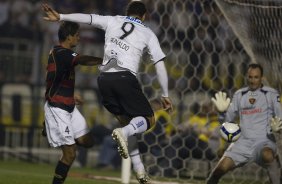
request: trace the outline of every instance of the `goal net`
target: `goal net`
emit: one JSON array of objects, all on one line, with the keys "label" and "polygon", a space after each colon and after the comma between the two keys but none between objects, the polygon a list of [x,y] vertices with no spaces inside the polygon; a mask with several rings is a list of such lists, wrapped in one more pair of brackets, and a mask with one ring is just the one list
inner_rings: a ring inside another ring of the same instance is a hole
[{"label": "goal net", "polygon": [[[282,2],[278,1],[248,0],[225,0],[207,1],[161,0],[151,1],[147,0],[150,14],[148,24],[158,36],[162,47],[167,54],[166,64],[168,69],[170,93],[175,104],[175,112],[171,118],[167,118],[157,111],[158,124],[155,130],[141,137],[140,143],[146,166],[151,175],[156,176],[176,178],[187,181],[198,181],[203,182],[207,177],[227,146],[219,137],[217,129],[218,125],[216,113],[209,100],[216,90],[224,90],[230,95],[245,84],[245,75],[247,67],[250,62],[256,62],[262,64],[265,70],[266,83],[281,90],[280,72],[281,68],[281,18]],[[252,183],[268,182],[266,171],[252,163],[227,174],[223,180],[229,183],[243,182]],[[147,96],[152,100],[159,94],[151,88],[158,88],[152,65],[142,65],[143,71],[139,77]]]},{"label": "goal net", "polygon": [[232,29],[242,44],[244,48],[248,54],[251,58],[253,62],[257,62],[264,66],[265,71],[267,80],[270,84],[272,86],[279,89],[281,91],[282,83],[280,74],[282,70],[282,65],[281,61],[282,57],[281,51],[282,51],[281,43],[282,33],[281,26],[282,22],[281,18],[282,12],[282,1],[276,0],[216,0],[217,4],[227,20]]}]

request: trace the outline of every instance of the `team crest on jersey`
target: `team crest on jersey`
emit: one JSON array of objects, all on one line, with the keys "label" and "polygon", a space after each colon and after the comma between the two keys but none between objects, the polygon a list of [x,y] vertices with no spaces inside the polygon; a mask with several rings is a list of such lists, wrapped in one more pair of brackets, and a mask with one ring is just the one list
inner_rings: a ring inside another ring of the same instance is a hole
[{"label": "team crest on jersey", "polygon": [[256,101],[256,99],[254,98],[249,98],[249,100],[250,104],[254,104]]}]

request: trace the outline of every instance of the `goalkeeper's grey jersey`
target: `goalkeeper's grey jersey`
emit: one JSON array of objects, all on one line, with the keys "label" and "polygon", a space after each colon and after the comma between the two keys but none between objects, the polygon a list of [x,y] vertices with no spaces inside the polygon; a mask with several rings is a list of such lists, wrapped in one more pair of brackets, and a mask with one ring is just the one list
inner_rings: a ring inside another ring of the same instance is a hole
[{"label": "goalkeeper's grey jersey", "polygon": [[92,20],[90,24],[98,28],[105,30],[105,37],[104,56],[102,66],[99,70],[108,70],[109,67],[115,67],[116,63],[120,67],[131,71],[131,72],[136,74],[138,72],[140,60],[142,56],[144,51],[148,51],[152,61],[155,63],[163,59],[164,59],[165,55],[160,47],[159,41],[156,36],[148,27],[143,24],[141,20],[128,16],[102,16],[94,14],[91,14]]},{"label": "goalkeeper's grey jersey", "polygon": [[248,87],[239,89],[233,96],[231,104],[227,110],[225,120],[229,122],[235,122],[237,117],[239,117],[241,130],[244,137],[253,139],[254,138],[265,138],[270,131],[271,130],[270,125],[270,119],[275,116],[282,117],[282,114],[280,101],[280,97],[278,93],[275,89],[268,87],[264,86],[264,87],[258,89],[254,91],[250,91]]}]

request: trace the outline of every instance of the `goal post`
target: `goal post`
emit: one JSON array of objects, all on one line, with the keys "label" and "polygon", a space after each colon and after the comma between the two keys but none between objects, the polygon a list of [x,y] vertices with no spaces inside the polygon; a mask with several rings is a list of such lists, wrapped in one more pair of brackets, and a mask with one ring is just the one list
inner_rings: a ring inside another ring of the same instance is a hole
[{"label": "goal post", "polygon": [[131,173],[131,162],[130,158],[125,159],[123,158],[122,157],[121,170],[121,183],[124,184],[128,184],[130,183]]}]

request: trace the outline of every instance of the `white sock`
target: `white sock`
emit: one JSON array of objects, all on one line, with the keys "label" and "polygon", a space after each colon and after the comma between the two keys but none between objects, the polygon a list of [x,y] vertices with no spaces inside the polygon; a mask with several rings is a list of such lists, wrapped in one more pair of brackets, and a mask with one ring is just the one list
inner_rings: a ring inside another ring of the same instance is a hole
[{"label": "white sock", "polygon": [[274,159],[272,163],[271,161],[271,163],[266,165],[267,172],[272,184],[280,184],[280,171],[279,164],[277,159]]},{"label": "white sock", "polygon": [[144,172],[145,170],[145,168],[142,162],[139,151],[138,146],[137,140],[136,136],[131,136],[129,137],[128,138],[128,146],[129,156],[130,156],[133,167],[133,169],[136,173],[139,172]]},{"label": "white sock", "polygon": [[137,134],[142,133],[146,131],[148,127],[147,122],[145,118],[141,116],[137,116],[139,117],[136,117],[131,120],[128,125],[122,128],[124,135],[127,137]]}]

